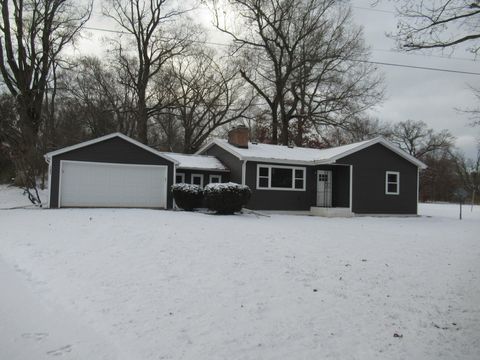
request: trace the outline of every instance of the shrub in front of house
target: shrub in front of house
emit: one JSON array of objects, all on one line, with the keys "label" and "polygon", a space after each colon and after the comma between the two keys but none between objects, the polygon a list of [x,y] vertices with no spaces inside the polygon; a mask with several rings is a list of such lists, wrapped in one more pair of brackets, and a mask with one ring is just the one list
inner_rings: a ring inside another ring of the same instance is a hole
[{"label": "shrub in front of house", "polygon": [[219,214],[232,214],[235,212],[239,212],[248,202],[251,195],[250,187],[230,182],[228,183],[216,183],[207,185],[204,190],[204,197],[206,206],[210,210],[215,211]]},{"label": "shrub in front of house", "polygon": [[177,206],[182,209],[187,211],[191,211],[202,206],[203,192],[200,186],[191,184],[181,183],[173,184],[171,188],[174,200]]}]

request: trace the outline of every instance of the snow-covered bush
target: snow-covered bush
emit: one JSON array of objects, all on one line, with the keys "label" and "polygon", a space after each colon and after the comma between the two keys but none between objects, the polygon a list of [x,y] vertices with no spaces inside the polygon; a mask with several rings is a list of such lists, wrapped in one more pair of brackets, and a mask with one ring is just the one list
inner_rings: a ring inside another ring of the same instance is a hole
[{"label": "snow-covered bush", "polygon": [[179,183],[172,185],[171,189],[175,202],[177,206],[184,210],[191,211],[202,206],[202,198],[203,192],[200,186],[191,184]]},{"label": "snow-covered bush", "polygon": [[249,200],[251,195],[250,187],[230,182],[228,183],[216,183],[207,185],[204,190],[204,197],[207,208],[221,214],[232,214],[235,212],[241,211],[242,207],[246,205]]}]

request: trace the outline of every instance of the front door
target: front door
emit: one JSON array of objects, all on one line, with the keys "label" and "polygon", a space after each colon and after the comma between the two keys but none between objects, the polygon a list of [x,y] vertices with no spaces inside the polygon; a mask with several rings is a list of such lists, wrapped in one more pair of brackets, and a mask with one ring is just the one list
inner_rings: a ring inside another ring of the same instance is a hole
[{"label": "front door", "polygon": [[332,171],[322,170],[317,170],[317,207],[332,207]]}]

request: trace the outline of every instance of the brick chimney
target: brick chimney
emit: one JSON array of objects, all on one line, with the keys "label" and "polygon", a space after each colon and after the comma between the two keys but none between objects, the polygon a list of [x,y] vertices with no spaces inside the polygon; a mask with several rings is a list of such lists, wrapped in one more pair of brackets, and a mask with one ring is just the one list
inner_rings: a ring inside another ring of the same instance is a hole
[{"label": "brick chimney", "polygon": [[229,131],[228,136],[228,142],[233,145],[237,147],[244,148],[248,148],[249,134],[249,130],[247,127],[243,126],[239,126]]}]

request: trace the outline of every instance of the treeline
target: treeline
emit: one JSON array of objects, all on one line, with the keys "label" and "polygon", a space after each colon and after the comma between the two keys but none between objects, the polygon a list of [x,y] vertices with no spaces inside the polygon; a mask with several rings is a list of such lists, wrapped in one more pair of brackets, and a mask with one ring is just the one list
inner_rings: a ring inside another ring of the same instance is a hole
[{"label": "treeline", "polygon": [[[172,0],[108,0],[103,3],[102,16],[113,24],[101,56],[69,57],[68,51],[86,31],[85,27],[92,13],[93,2],[83,7],[73,0],[7,0],[0,3],[0,68],[2,84],[0,99],[0,176],[7,181],[11,178],[26,188],[35,188],[38,180],[44,184],[46,167],[42,155],[51,150],[117,131],[121,132],[157,149],[193,153],[212,136],[223,136],[227,129],[236,124],[248,124],[256,140],[277,144],[320,147],[333,146],[382,134],[394,140],[413,155],[436,164],[428,169],[440,169],[440,163],[453,172],[461,162],[453,155],[452,138],[447,132],[435,133],[422,123],[405,122],[406,126],[414,125],[426,134],[415,139],[415,146],[400,137],[401,129],[384,125],[367,117],[365,112],[383,100],[383,79],[375,67],[368,62],[369,51],[364,43],[361,28],[352,23],[352,16],[348,3],[331,0],[285,0],[279,1],[241,0],[207,1],[213,20],[213,26],[231,40],[225,45],[208,43],[206,34],[210,31],[196,22],[186,1],[180,7]],[[450,200],[452,191],[463,181],[458,172],[448,182],[444,174],[428,175],[422,177],[422,193],[430,200]],[[470,178],[475,171],[464,161],[465,172]]]}]

